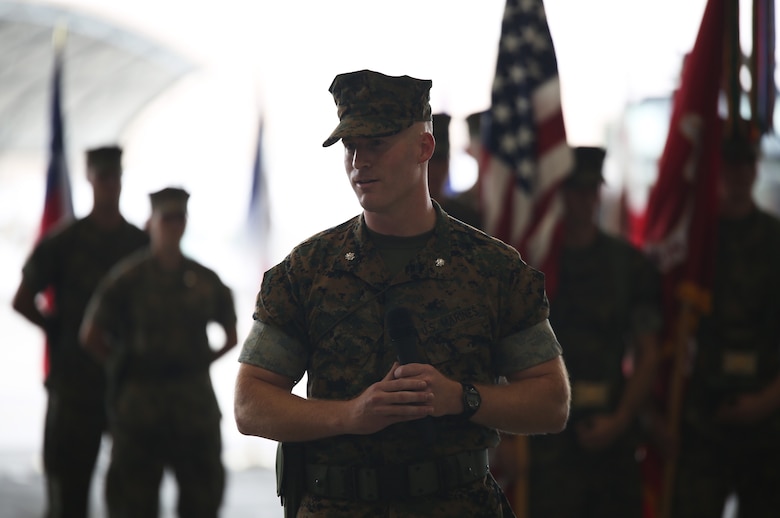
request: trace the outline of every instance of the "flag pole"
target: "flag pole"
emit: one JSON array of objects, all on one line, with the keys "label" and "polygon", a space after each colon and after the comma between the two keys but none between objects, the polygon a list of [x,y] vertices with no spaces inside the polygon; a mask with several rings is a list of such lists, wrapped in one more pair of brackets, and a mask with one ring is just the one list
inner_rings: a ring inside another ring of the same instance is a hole
[{"label": "flag pole", "polygon": [[[701,314],[709,312],[711,304],[710,294],[691,283],[685,282],[680,285],[678,293],[680,304],[676,332],[673,343],[673,353],[670,386],[667,402],[667,429],[670,437],[677,438],[679,434],[683,400],[687,370],[688,350],[688,345],[693,332],[696,328]],[[677,453],[677,445],[675,440],[674,448],[667,457],[664,467],[659,518],[670,518],[671,512],[676,475]]]}]

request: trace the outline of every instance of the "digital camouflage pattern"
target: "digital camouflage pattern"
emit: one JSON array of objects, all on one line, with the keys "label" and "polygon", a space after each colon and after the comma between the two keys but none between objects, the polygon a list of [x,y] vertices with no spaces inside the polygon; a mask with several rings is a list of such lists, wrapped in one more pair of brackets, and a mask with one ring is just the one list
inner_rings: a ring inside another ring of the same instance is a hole
[{"label": "digital camouflage pattern", "polygon": [[569,424],[596,412],[614,412],[622,396],[625,380],[623,362],[633,336],[658,333],[661,326],[661,307],[660,274],[647,257],[628,243],[599,231],[593,244],[583,249],[562,248],[559,263],[559,290],[551,304],[551,322],[562,346],[571,383],[586,382],[606,388],[604,400],[592,396],[584,401],[576,401],[574,392]]},{"label": "digital camouflage pattern", "polygon": [[[360,216],[312,237],[294,249],[281,263],[265,273],[254,316],[262,324],[245,342],[239,361],[254,364],[298,381],[307,372],[309,398],[350,399],[385,376],[398,355],[388,336],[384,324],[385,314],[393,307],[409,307],[418,335],[420,353],[447,377],[464,382],[495,383],[499,376],[515,372],[557,357],[561,350],[551,333],[535,332],[539,326],[547,326],[548,307],[542,274],[523,263],[514,249],[448,216],[437,206],[437,226],[425,247],[397,274],[392,277]],[[433,447],[423,444],[415,422],[395,424],[373,435],[335,437],[307,443],[306,452],[309,463],[348,465],[400,464],[497,445],[498,432],[453,415],[435,419],[436,441]]]},{"label": "digital camouflage pattern", "polygon": [[[715,425],[713,415],[719,405],[740,393],[757,391],[765,387],[780,374],[780,269],[780,221],[758,209],[747,218],[736,221],[721,220],[718,229],[715,278],[713,285],[713,311],[702,318],[697,337],[697,348],[685,413],[685,420],[700,431],[722,439],[728,437],[728,432]],[[768,445],[776,442],[780,427],[780,413],[776,413],[772,422],[765,422],[763,442]],[[754,439],[759,440],[762,430],[756,429]]]},{"label": "digital camouflage pattern", "polygon": [[718,229],[712,312],[701,319],[697,335],[695,356],[682,413],[682,441],[677,469],[674,516],[689,517],[719,515],[729,491],[736,489],[739,496],[740,515],[762,518],[776,516],[780,505],[780,448],[780,410],[776,410],[771,416],[753,425],[738,426],[719,423],[715,418],[718,407],[740,394],[760,391],[780,376],[780,266],[780,221],[763,211],[757,209],[743,220],[721,220]]},{"label": "digital camouflage pattern", "polygon": [[50,499],[48,503],[50,516],[86,515],[93,471],[106,425],[105,399],[105,377],[103,369],[80,345],[78,333],[88,301],[103,275],[122,258],[148,244],[148,234],[126,221],[117,229],[105,231],[96,226],[88,217],[53,230],[36,245],[23,267],[24,281],[37,293],[53,287],[55,313],[49,318],[46,332],[49,351],[49,370],[46,380],[48,395],[43,445],[43,459]]},{"label": "digital camouflage pattern", "polygon": [[[532,516],[578,517],[583,516],[639,516],[641,512],[640,474],[635,452],[639,442],[636,422],[611,446],[600,452],[587,452],[578,443],[576,428],[583,420],[595,414],[615,412],[625,387],[624,360],[632,336],[657,332],[661,325],[660,275],[646,256],[626,242],[600,231],[594,243],[583,249],[563,248],[559,262],[559,285],[557,294],[551,302],[551,323],[562,346],[572,388],[572,401],[569,422],[562,433],[529,437],[530,479],[529,503]],[[595,495],[610,495],[605,500]]]},{"label": "digital camouflage pattern", "polygon": [[55,231],[40,241],[23,267],[24,279],[34,291],[40,292],[51,286],[55,291],[55,313],[51,318],[47,332],[47,338],[50,349],[50,370],[46,382],[48,388],[73,397],[93,399],[102,405],[105,378],[102,367],[81,347],[78,335],[84,312],[90,298],[103,276],[119,261],[148,244],[148,234],[126,221],[116,230],[104,231],[88,218],[83,218]]},{"label": "digital camouflage pattern", "polygon": [[370,503],[333,499],[327,499],[309,495],[305,496],[296,518],[315,518],[325,516],[329,518],[374,518],[378,517],[405,518],[461,517],[466,518],[509,518],[514,516],[505,497],[492,477],[488,475],[484,481],[480,480],[470,484],[450,490],[439,496],[411,498],[390,503]]},{"label": "digital camouflage pattern", "polygon": [[336,75],[329,89],[336,104],[340,123],[323,144],[325,148],[345,137],[376,137],[393,135],[411,126],[415,122],[432,121],[432,113],[429,101],[429,92],[433,81],[416,79],[409,76],[388,76],[368,69],[354,72]]},{"label": "digital camouflage pattern", "polygon": [[[215,355],[208,341],[207,324],[214,321],[229,329],[235,326],[236,316],[231,292],[213,271],[188,258],[177,271],[163,270],[147,250],[120,263],[103,281],[90,303],[86,317],[111,336],[113,349],[109,360],[112,395],[109,405],[112,433],[115,439],[107,484],[108,503],[113,516],[142,516],[152,506],[156,506],[159,493],[159,475],[164,465],[170,466],[177,475],[182,505],[189,506],[198,501],[198,512],[187,516],[215,516],[221,502],[224,484],[224,470],[221,462],[220,411],[209,375],[209,368]],[[118,509],[127,514],[113,514]]]}]

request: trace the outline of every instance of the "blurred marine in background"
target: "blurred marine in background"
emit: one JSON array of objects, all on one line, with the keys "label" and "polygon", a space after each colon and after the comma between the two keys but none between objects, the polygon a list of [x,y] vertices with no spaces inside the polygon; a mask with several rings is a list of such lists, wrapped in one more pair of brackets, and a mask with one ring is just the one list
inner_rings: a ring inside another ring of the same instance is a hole
[{"label": "blurred marine in background", "polygon": [[[87,309],[81,333],[84,346],[106,363],[109,380],[109,423],[113,441],[110,464],[106,482],[106,497],[110,518],[158,517],[160,486],[165,467],[170,467],[178,484],[178,514],[183,518],[216,518],[222,501],[225,479],[221,456],[220,411],[210,378],[210,364],[235,346],[237,341],[236,316],[231,292],[214,272],[183,255],[179,246],[186,227],[188,192],[178,188],[166,188],[151,195],[152,213],[148,226],[151,239],[151,249],[141,251],[121,262],[101,282]],[[224,344],[215,351],[211,346],[206,326],[214,321],[224,329]]]},{"label": "blurred marine in background", "polygon": [[559,289],[551,296],[551,322],[562,346],[572,385],[572,406],[567,428],[560,434],[530,437],[529,509],[531,518],[640,517],[642,512],[642,489],[637,452],[642,440],[640,417],[647,408],[658,361],[658,336],[662,322],[660,274],[648,257],[626,241],[607,234],[597,226],[596,217],[599,203],[605,149],[593,147],[574,148],[575,166],[563,185],[564,212],[562,249],[557,261]]},{"label": "blurred marine in background", "polygon": [[[122,150],[116,146],[107,146],[86,151],[87,177],[93,192],[93,207],[87,216],[53,230],[37,244],[23,267],[22,280],[13,299],[13,308],[46,333],[49,349],[49,370],[45,381],[48,397],[43,446],[43,457],[48,499],[46,515],[50,518],[87,516],[91,481],[103,434],[106,428],[105,397],[106,382],[102,367],[80,347],[78,335],[84,311],[90,297],[103,275],[120,260],[148,243],[147,234],[124,219],[119,209],[122,171],[121,160]],[[42,310],[37,303],[37,297],[51,288],[54,294],[53,311]]]}]

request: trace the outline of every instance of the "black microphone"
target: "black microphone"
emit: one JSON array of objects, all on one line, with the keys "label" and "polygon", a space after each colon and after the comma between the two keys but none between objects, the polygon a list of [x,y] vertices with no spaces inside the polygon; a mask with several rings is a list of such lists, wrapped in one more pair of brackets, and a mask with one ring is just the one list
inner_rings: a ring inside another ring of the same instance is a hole
[{"label": "black microphone", "polygon": [[398,360],[400,364],[417,363],[428,363],[422,360],[417,350],[418,335],[412,321],[411,314],[408,309],[401,307],[397,307],[389,310],[386,315],[386,324],[391,343],[396,347]]},{"label": "black microphone", "polygon": [[[403,365],[410,363],[429,363],[422,358],[418,351],[418,336],[408,309],[401,307],[389,309],[385,317],[385,322],[391,342],[396,349],[399,363]],[[418,422],[424,439],[427,445],[433,445],[435,437],[435,428],[432,416],[427,416]]]}]

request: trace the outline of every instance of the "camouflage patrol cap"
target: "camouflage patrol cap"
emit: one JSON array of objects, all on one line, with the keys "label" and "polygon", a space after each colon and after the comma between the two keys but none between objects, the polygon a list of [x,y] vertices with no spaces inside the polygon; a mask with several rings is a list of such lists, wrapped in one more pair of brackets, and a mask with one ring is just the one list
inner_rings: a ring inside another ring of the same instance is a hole
[{"label": "camouflage patrol cap", "polygon": [[333,96],[340,122],[322,146],[328,147],[344,137],[377,137],[393,135],[409,127],[415,122],[432,120],[429,93],[433,81],[416,79],[409,76],[388,76],[368,69],[354,72],[337,75],[328,90]]},{"label": "camouflage patrol cap", "polygon": [[433,134],[435,141],[435,147],[433,155],[434,158],[445,158],[449,156],[450,152],[449,129],[449,125],[452,117],[446,113],[437,113],[432,115],[433,123]]},{"label": "camouflage patrol cap", "polygon": [[150,199],[153,212],[168,213],[187,213],[187,202],[190,194],[182,188],[168,187],[150,194]]},{"label": "camouflage patrol cap", "polygon": [[567,188],[576,188],[597,187],[604,182],[602,171],[604,161],[606,154],[606,149],[599,147],[576,147],[574,150],[574,167],[564,183]]},{"label": "camouflage patrol cap", "polygon": [[90,149],[85,152],[87,168],[93,168],[99,172],[116,172],[121,171],[121,166],[122,148],[116,145],[108,145]]}]

